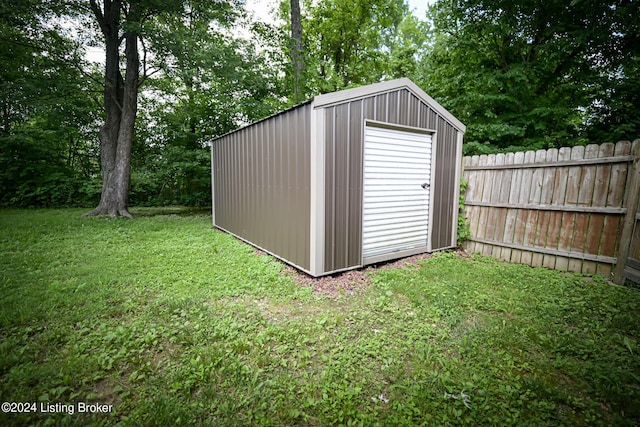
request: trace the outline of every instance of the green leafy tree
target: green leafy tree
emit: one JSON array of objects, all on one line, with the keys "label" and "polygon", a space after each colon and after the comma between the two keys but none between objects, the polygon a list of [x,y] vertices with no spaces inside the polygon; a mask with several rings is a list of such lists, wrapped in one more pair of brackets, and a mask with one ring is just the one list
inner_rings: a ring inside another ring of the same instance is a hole
[{"label": "green leafy tree", "polygon": [[232,36],[235,26],[243,24],[241,10],[229,5],[225,8],[207,1],[185,1],[185,12],[181,14],[164,15],[151,22],[147,28],[149,49],[156,53],[154,66],[161,71],[147,81],[147,87],[141,98],[141,114],[133,144],[133,164],[138,171],[132,173],[132,199],[133,203],[158,204],[173,203],[202,205],[210,203],[210,155],[208,145],[211,138],[268,115],[282,107],[278,87],[273,82],[278,82],[277,71],[268,64],[264,55],[259,54],[251,41]]},{"label": "green leafy tree", "polygon": [[620,19],[621,10],[629,7],[632,2],[613,0],[597,2],[575,0],[570,2],[559,0],[546,1],[536,0],[447,0],[438,2],[430,8],[432,52],[425,56],[420,68],[419,82],[467,125],[466,141],[476,145],[489,144],[500,149],[511,147],[548,147],[581,142],[587,112],[602,102],[621,66],[624,70],[623,41],[630,33]]},{"label": "green leafy tree", "polygon": [[408,77],[415,80],[419,72],[418,65],[422,62],[424,57],[429,54],[430,45],[429,47],[428,26],[426,22],[419,20],[414,14],[407,14],[400,24],[393,39],[386,64],[387,69],[386,74],[393,78]]},{"label": "green leafy tree", "polygon": [[[128,210],[131,173],[131,157],[138,106],[139,87],[151,74],[169,69],[160,65],[169,60],[184,62],[201,59],[189,54],[195,43],[189,44],[188,30],[200,31],[193,23],[206,22],[211,25],[212,20],[199,19],[198,14],[214,14],[217,20],[214,24],[224,23],[238,5],[235,1],[208,2],[195,0],[187,1],[129,0],[90,0],[91,11],[97,22],[103,37],[106,54],[104,95],[105,123],[100,130],[101,154],[101,166],[103,182],[102,196],[98,207],[86,215],[131,216]],[[155,30],[181,20],[172,20],[172,17],[184,18],[188,25],[174,27],[177,31],[173,38],[156,36]],[[188,77],[184,81],[187,91],[192,91],[195,83]],[[173,53],[179,49],[181,53],[165,59],[165,53]],[[121,57],[122,47],[124,43],[124,57]],[[142,45],[142,58],[139,52]],[[193,131],[193,122],[189,125]]]},{"label": "green leafy tree", "polygon": [[58,11],[39,1],[5,2],[0,4],[0,113],[0,206],[39,206],[84,205],[92,201],[95,191],[95,175],[97,171],[95,138],[90,137],[96,129],[95,123],[98,117],[98,109],[92,96],[94,85],[90,75],[82,72],[83,63],[81,46],[70,38],[58,18]]},{"label": "green leafy tree", "polygon": [[[201,0],[183,0],[179,2],[135,0],[49,2],[42,0],[1,2],[0,89],[0,141],[2,204],[40,205],[97,203],[98,207],[90,214],[128,215],[129,191],[136,203],[173,203],[204,204],[210,201],[210,165],[207,145],[210,138],[270,114],[282,106],[279,69],[267,61],[268,56],[257,52],[253,42],[235,37],[233,26],[243,19],[238,1],[212,2]],[[101,76],[84,62],[84,47],[88,45],[104,48],[105,59]],[[255,32],[262,40],[271,37],[270,31],[255,26]],[[101,200],[94,199],[96,178],[102,178],[102,190],[96,191]],[[139,169],[130,180],[132,166]]]},{"label": "green leafy tree", "polygon": [[640,117],[637,113],[640,102],[640,20],[638,20],[638,5],[636,1],[625,1],[611,2],[610,6],[613,16],[611,27],[611,36],[609,48],[603,53],[610,59],[610,67],[604,74],[604,88],[594,95],[594,100],[589,108],[586,123],[586,133],[590,139],[597,141],[633,140],[640,136]]},{"label": "green leafy tree", "polygon": [[[294,97],[297,101],[319,93],[332,92],[346,87],[357,86],[379,81],[405,71],[400,63],[402,55],[395,50],[406,47],[397,41],[403,24],[411,15],[404,0],[323,0],[317,2],[307,1],[303,3],[301,10],[301,21],[304,58],[304,67],[300,67],[295,55],[297,51],[295,40],[298,35],[297,31],[292,31],[291,23],[292,9],[289,1],[281,1],[280,6],[280,15],[286,24],[281,28],[280,38],[283,51],[287,53],[291,65],[286,67],[287,73],[287,85],[292,88],[297,87],[298,79],[303,83],[304,89],[291,90],[299,95]],[[415,62],[415,58],[410,54],[410,62]]]}]

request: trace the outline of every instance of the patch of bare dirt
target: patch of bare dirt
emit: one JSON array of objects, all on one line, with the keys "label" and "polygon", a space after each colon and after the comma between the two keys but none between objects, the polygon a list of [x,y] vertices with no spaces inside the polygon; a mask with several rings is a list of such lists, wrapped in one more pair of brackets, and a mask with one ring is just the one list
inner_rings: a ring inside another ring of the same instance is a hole
[{"label": "patch of bare dirt", "polygon": [[[419,261],[430,258],[434,255],[429,253],[425,253],[377,264],[362,269],[352,270],[321,277],[315,278],[290,266],[285,264],[281,274],[291,278],[300,286],[312,288],[314,293],[323,293],[336,298],[346,295],[350,295],[367,289],[371,282],[372,273],[380,269],[388,269],[410,267],[415,267]],[[461,257],[469,257],[468,253],[461,248],[455,251]],[[256,249],[255,254],[266,254]]]},{"label": "patch of bare dirt", "polygon": [[307,287],[311,287],[315,293],[323,293],[336,298],[345,295],[351,295],[368,287],[370,283],[370,276],[366,273],[371,269],[352,270],[321,277],[315,278],[286,264],[281,273],[287,277],[291,277],[299,286]]},{"label": "patch of bare dirt", "polygon": [[115,391],[115,385],[111,380],[107,379],[103,379],[94,385],[94,389],[93,392],[95,396],[94,401],[101,404],[113,405],[113,407],[117,407],[121,403],[121,399]]}]

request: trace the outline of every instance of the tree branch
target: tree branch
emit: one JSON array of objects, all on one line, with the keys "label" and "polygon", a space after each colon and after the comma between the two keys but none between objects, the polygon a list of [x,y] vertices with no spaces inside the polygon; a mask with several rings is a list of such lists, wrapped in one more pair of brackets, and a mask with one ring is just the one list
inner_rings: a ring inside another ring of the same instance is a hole
[{"label": "tree branch", "polygon": [[97,20],[102,32],[106,35],[108,31],[108,28],[106,24],[104,16],[99,6],[96,1],[97,0],[90,0],[90,6]]},{"label": "tree branch", "polygon": [[162,68],[158,68],[150,72],[148,72],[145,70],[143,75],[140,77],[140,81],[139,82],[138,87],[141,87],[142,85],[146,80],[146,79],[159,72],[162,71]]}]

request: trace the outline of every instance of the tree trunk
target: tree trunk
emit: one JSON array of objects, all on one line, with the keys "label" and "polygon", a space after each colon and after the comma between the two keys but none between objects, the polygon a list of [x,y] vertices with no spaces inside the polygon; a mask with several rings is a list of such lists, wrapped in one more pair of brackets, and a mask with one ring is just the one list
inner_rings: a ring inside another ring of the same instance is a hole
[{"label": "tree trunk", "polygon": [[294,103],[298,104],[302,101],[304,85],[303,79],[304,69],[303,47],[302,40],[302,35],[301,16],[299,0],[290,0],[291,10],[291,14],[292,60],[294,72]]},{"label": "tree trunk", "polygon": [[[106,53],[104,98],[105,114],[105,124],[100,128],[101,172],[103,181],[101,199],[97,208],[85,215],[90,216],[106,214],[112,217],[121,216],[132,218],[128,210],[128,200],[130,180],[131,149],[137,110],[137,103],[139,72],[139,58],[136,32],[130,31],[124,33],[126,65],[126,74],[124,80],[120,71],[119,37],[121,4],[119,0],[105,0],[103,12],[98,6],[95,0],[91,0],[91,5],[105,38]],[[136,17],[135,3],[129,10],[129,18]]]}]

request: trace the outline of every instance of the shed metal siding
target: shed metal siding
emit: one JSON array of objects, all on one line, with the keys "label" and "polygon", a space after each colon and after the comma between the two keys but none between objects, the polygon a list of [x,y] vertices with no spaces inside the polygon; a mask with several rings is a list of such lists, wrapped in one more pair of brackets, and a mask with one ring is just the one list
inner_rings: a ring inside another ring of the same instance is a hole
[{"label": "shed metal siding", "polygon": [[433,201],[432,251],[451,247],[455,236],[452,219],[454,202],[457,194],[455,180],[458,130],[430,107],[406,88],[402,88],[325,107],[325,248],[324,271],[329,272],[359,266],[362,261],[362,187],[363,135],[365,119],[393,124],[434,130],[437,143],[434,178],[431,189]]},{"label": "shed metal siding", "polygon": [[362,147],[362,119],[358,101],[328,108],[325,115],[325,258],[324,272],[327,272],[358,265],[361,255],[361,197],[362,175],[361,169]]},{"label": "shed metal siding", "polygon": [[458,193],[456,180],[457,152],[457,131],[443,119],[439,117],[437,127],[440,131],[438,136],[439,142],[435,155],[436,159],[435,186],[433,190],[433,207],[434,211],[432,233],[432,249],[436,250],[450,247],[455,245],[455,235],[456,231],[453,227],[452,217],[456,214],[453,207],[458,205],[456,199]]},{"label": "shed metal siding", "polygon": [[325,258],[324,272],[328,272],[359,265],[361,257],[361,205],[362,173],[361,169],[363,120],[360,112],[359,101],[354,101],[327,108],[325,116]]},{"label": "shed metal siding", "polygon": [[212,148],[212,159],[214,194],[214,215],[215,225],[308,271],[310,265],[309,250],[310,228],[310,125],[311,104],[305,104],[224,136],[214,141]]}]

